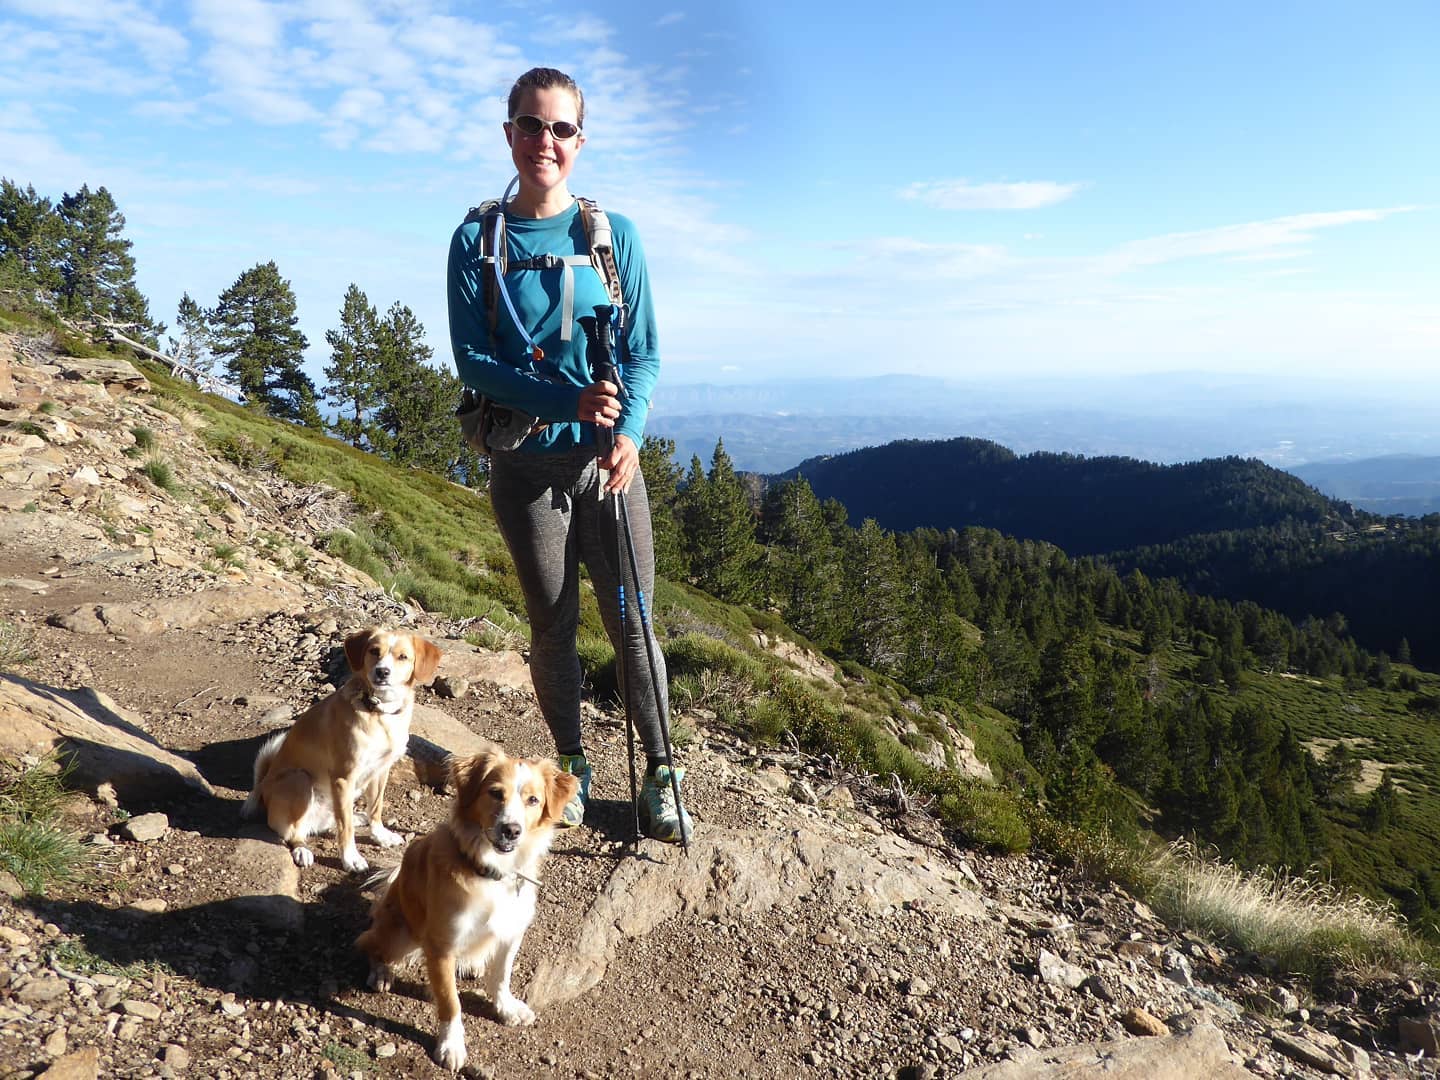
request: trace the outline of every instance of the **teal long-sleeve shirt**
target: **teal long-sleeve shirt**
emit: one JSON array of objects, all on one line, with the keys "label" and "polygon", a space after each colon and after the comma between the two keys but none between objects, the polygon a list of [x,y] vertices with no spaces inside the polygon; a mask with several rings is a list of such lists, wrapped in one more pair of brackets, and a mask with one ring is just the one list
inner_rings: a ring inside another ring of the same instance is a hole
[{"label": "teal long-sleeve shirt", "polygon": [[[599,273],[587,266],[575,266],[572,340],[561,341],[563,269],[513,270],[505,276],[510,298],[529,335],[541,346],[545,357],[538,369],[502,298],[492,347],[489,316],[484,300],[480,222],[463,223],[453,235],[449,256],[447,282],[450,336],[458,374],[464,383],[500,403],[549,421],[550,427],[524,441],[522,452],[559,452],[595,442],[594,426],[576,420],[580,390],[592,382],[586,355],[586,339],[577,319],[610,302]],[[657,336],[644,253],[632,221],[609,211],[614,253],[626,303],[626,331],[617,356],[626,393],[615,429],[640,446],[659,367]],[[547,254],[561,256],[588,253],[589,247],[578,204],[551,218],[531,219],[505,214],[507,256],[512,262]]]}]

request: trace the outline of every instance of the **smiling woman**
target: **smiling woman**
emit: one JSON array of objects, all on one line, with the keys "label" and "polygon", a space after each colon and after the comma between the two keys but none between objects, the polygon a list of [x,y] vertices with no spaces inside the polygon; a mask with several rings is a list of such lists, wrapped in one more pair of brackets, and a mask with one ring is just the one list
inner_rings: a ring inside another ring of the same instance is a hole
[{"label": "smiling woman", "polygon": [[[516,173],[514,195],[469,216],[453,235],[447,279],[451,340],[461,380],[500,409],[535,418],[535,425],[514,424],[518,444],[505,451],[490,437],[490,495],[498,524],[514,559],[531,627],[531,670],[535,691],[564,769],[580,778],[580,786],[563,816],[562,825],[579,825],[584,818],[591,772],[583,750],[580,720],[581,672],[576,639],[579,616],[580,561],[587,565],[622,677],[622,693],[640,731],[648,762],[640,809],[649,836],[679,842],[690,833],[664,729],[668,698],[664,661],[644,616],[626,618],[623,597],[630,588],[633,606],[653,594],[654,564],[650,514],[638,456],[660,360],[644,252],[630,220],[573,197],[568,181],[586,140],[584,95],[572,78],[552,68],[536,68],[521,76],[510,91],[504,132]],[[592,373],[587,337],[603,338],[613,331],[615,369]],[[621,565],[617,506],[623,506],[633,558]],[[592,260],[592,243],[601,256],[604,276]],[[618,277],[619,305],[609,286]]]}]

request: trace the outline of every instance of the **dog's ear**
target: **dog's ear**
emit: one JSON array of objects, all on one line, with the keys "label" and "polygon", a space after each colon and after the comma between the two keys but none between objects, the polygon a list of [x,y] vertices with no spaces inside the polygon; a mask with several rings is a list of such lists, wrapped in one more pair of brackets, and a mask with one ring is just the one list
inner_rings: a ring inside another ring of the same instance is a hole
[{"label": "dog's ear", "polygon": [[412,677],[412,685],[427,685],[433,678],[443,655],[441,651],[434,643],[419,635],[411,635],[411,641],[414,659],[414,669]]},{"label": "dog's ear", "polygon": [[539,763],[546,791],[541,823],[545,824],[561,820],[564,809],[579,789],[580,781],[578,777],[559,768],[554,762],[546,760]]},{"label": "dog's ear", "polygon": [[378,633],[378,628],[373,627],[350,634],[344,641],[344,650],[351,670],[357,672],[363,670],[365,656],[371,642]]},{"label": "dog's ear", "polygon": [[449,760],[449,773],[450,781],[463,801],[467,786],[484,777],[489,771],[493,762],[498,754],[498,750],[490,750],[466,757],[451,756]]}]

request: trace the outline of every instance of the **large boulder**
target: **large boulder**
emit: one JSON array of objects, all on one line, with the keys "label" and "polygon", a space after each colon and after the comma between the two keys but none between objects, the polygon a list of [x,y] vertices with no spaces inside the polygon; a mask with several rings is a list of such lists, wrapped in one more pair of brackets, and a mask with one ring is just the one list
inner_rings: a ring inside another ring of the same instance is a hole
[{"label": "large boulder", "polygon": [[25,754],[40,755],[59,749],[74,765],[68,782],[93,793],[108,781],[126,807],[154,805],[170,797],[198,794],[213,795],[213,789],[191,762],[164,749],[147,736],[140,721],[104,694],[93,689],[65,690],[0,672],[0,755],[18,757]]},{"label": "large boulder", "polygon": [[1040,1051],[1021,1058],[975,1068],[959,1074],[967,1080],[1196,1080],[1253,1080],[1253,1074],[1234,1061],[1223,1034],[1212,1024],[1199,1024],[1186,1033],[1171,1036],[1065,1046]]}]

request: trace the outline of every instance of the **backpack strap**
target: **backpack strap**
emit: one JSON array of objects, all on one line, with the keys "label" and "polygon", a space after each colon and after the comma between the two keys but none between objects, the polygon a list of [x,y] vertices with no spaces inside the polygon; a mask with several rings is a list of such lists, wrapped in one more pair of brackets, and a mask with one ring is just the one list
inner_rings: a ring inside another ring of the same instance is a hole
[{"label": "backpack strap", "polygon": [[499,295],[497,275],[503,275],[512,269],[542,269],[563,268],[561,327],[561,341],[571,341],[574,320],[574,267],[590,265],[597,272],[618,315],[619,324],[623,331],[625,306],[618,266],[614,257],[612,229],[607,215],[592,199],[576,197],[589,249],[589,254],[568,256],[544,255],[525,260],[508,260],[502,199],[492,199],[470,209],[464,223],[479,222],[481,237],[483,297],[488,310],[492,348],[498,321]]}]

